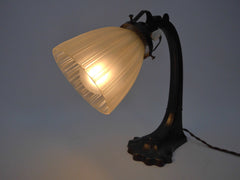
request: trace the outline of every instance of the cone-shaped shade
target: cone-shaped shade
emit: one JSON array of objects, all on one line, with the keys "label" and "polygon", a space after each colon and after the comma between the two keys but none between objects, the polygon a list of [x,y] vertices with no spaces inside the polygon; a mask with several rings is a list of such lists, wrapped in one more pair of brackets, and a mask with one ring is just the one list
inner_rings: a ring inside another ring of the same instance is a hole
[{"label": "cone-shaped shade", "polygon": [[136,33],[130,30],[118,27],[107,27],[91,31],[75,37],[56,46],[53,50],[53,55],[59,67],[65,76],[72,85],[82,96],[85,100],[100,112],[106,114],[110,114],[126,95],[135,81],[141,68],[144,56],[144,45],[142,41]]}]

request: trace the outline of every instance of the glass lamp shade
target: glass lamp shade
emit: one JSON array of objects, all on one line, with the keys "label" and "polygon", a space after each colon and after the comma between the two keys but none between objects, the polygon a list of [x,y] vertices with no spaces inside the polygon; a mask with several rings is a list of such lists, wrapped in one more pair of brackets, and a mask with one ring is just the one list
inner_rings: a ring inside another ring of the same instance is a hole
[{"label": "glass lamp shade", "polygon": [[141,68],[144,57],[145,48],[143,42],[137,34],[130,30],[118,27],[105,27],[88,32],[75,37],[60,44],[53,49],[53,55],[59,67],[67,79],[72,85],[82,96],[87,102],[100,112],[104,114],[110,114],[122,100],[126,95],[134,83]]}]

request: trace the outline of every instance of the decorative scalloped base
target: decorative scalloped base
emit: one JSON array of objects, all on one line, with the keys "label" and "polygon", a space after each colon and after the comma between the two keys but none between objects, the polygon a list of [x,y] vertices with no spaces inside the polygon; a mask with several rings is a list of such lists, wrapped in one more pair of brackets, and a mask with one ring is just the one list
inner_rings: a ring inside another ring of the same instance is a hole
[{"label": "decorative scalloped base", "polygon": [[136,137],[128,142],[128,153],[132,154],[134,160],[143,162],[147,165],[155,165],[161,167],[165,165],[167,163],[171,163],[172,161],[172,157],[173,153],[176,149],[187,141],[186,137],[183,132],[179,134],[177,134],[169,133],[166,137],[160,138],[162,137],[156,137],[152,134],[145,136],[144,136],[140,138]]}]

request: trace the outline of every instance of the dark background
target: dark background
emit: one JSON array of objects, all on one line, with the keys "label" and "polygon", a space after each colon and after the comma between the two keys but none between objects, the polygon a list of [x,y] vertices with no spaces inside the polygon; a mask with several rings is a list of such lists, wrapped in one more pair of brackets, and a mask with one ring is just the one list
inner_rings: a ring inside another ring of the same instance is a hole
[{"label": "dark background", "polygon": [[155,53],[156,61],[148,59],[144,61],[142,69],[136,82],[130,92],[118,107],[108,116],[99,113],[86,102],[81,97],[68,82],[58,68],[51,53],[53,47],[62,42],[75,36],[90,30],[106,26],[119,26],[127,20],[129,14],[136,14],[143,9],[149,10],[155,15],[169,14],[171,22],[176,26],[181,40],[184,62],[184,91],[183,122],[184,126],[214,145],[240,152],[240,94],[240,52],[239,47],[240,33],[240,1],[236,0],[220,1],[198,0],[170,0],[166,1],[154,0],[121,0],[116,1],[110,0],[28,0],[0,0],[0,139],[0,180],[92,180],[161,179],[184,180],[189,179],[200,180],[204,179],[233,180],[238,180],[240,176],[240,158],[209,149],[203,145],[191,139],[174,153],[173,163],[162,168],[146,166],[142,163],[132,161],[132,157],[127,152],[127,142],[134,136],[140,136],[152,132],[161,121],[165,112],[168,94],[169,78],[169,55],[165,37]]}]

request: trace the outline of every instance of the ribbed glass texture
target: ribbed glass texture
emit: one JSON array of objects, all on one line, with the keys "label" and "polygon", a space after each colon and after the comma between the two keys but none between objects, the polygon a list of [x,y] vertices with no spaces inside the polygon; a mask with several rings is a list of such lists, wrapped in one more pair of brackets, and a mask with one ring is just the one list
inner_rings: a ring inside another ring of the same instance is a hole
[{"label": "ribbed glass texture", "polygon": [[82,34],[60,44],[53,49],[53,55],[59,67],[65,76],[72,85],[82,96],[86,101],[100,112],[106,114],[110,114],[127,94],[135,81],[141,68],[144,56],[144,45],[142,41],[136,33],[130,30],[118,27],[105,27]]}]

